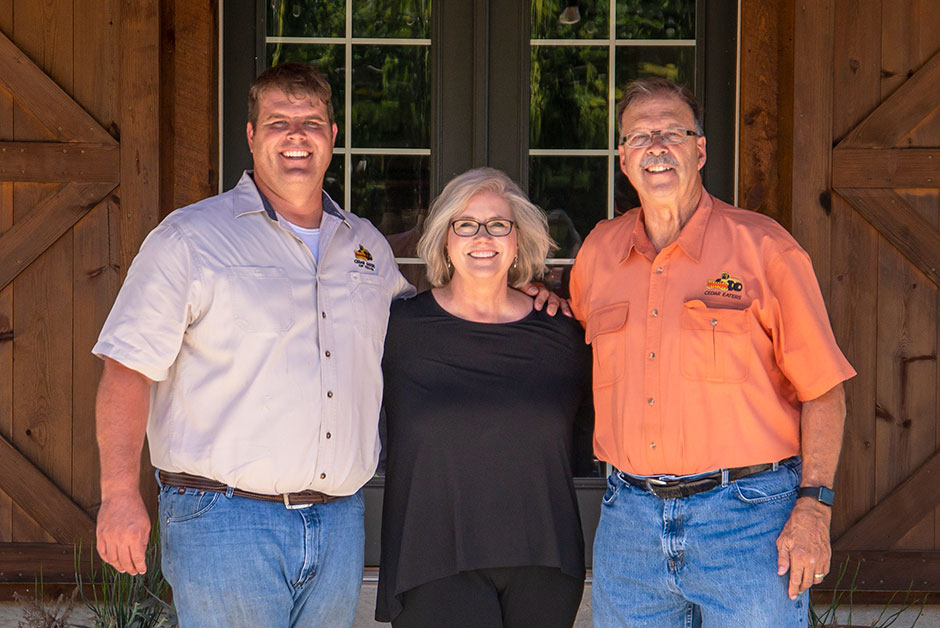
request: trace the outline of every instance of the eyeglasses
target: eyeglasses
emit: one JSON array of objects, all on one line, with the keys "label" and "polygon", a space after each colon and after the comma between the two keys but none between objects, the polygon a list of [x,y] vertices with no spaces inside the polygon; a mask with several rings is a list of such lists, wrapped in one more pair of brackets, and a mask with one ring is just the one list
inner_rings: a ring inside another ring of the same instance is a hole
[{"label": "eyeglasses", "polygon": [[621,138],[621,144],[625,144],[628,148],[642,148],[648,146],[652,143],[654,137],[658,135],[664,145],[674,145],[679,144],[685,140],[688,136],[698,137],[700,135],[695,131],[686,129],[679,127],[664,130],[636,131],[628,133]]},{"label": "eyeglasses", "polygon": [[481,225],[489,235],[495,237],[503,237],[509,235],[513,228],[514,222],[506,219],[493,219],[483,223],[470,219],[459,219],[451,222],[451,227],[456,235],[462,237],[470,237],[474,236],[478,233]]}]

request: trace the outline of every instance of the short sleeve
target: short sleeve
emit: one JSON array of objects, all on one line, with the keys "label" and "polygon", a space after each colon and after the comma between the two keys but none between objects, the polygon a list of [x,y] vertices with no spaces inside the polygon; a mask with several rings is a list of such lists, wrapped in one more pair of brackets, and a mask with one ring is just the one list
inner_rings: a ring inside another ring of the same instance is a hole
[{"label": "short sleeve", "polygon": [[198,295],[202,287],[191,249],[175,225],[163,223],[147,236],[132,264],[92,352],[96,356],[110,358],[158,382],[165,379],[179,352],[187,327],[199,314]]},{"label": "short sleeve", "polygon": [[771,330],[777,365],[794,387],[800,401],[813,400],[856,374],[836,343],[825,306],[809,256],[801,249],[794,247],[778,255],[767,268],[770,299],[766,313],[772,319]]}]

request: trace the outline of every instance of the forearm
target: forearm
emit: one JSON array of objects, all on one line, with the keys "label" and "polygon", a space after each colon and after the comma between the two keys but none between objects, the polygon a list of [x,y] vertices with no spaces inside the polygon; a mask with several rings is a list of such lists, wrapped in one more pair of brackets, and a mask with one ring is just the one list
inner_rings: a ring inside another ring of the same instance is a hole
[{"label": "forearm", "polygon": [[139,373],[127,368],[107,358],[99,386],[96,401],[96,425],[101,471],[101,489],[102,501],[117,495],[135,494],[139,490],[140,457],[145,435],[149,409],[149,401],[151,381]]},{"label": "forearm", "polygon": [[841,450],[846,410],[845,406],[843,385],[840,383],[819,397],[803,403],[801,419],[801,450],[803,462],[802,486],[821,486],[832,487]]}]

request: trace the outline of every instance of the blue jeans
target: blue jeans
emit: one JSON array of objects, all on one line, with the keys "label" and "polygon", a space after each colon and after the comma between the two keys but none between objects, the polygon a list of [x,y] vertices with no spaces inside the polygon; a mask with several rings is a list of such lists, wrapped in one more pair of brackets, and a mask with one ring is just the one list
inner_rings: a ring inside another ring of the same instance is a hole
[{"label": "blue jeans", "polygon": [[361,492],[347,498],[291,511],[282,504],[192,489],[164,486],[160,493],[162,568],[172,590],[181,628],[270,628],[309,627],[350,628],[353,624],[362,578],[364,554],[364,510]]},{"label": "blue jeans", "polygon": [[754,628],[795,628],[808,626],[808,600],[806,592],[791,601],[787,594],[788,576],[778,576],[776,540],[794,506],[801,473],[800,462],[788,462],[773,470],[750,476],[687,498],[663,499],[624,482],[619,472],[611,474],[601,508],[601,515],[594,542],[592,597],[594,626],[604,628],[724,628],[735,626]]}]

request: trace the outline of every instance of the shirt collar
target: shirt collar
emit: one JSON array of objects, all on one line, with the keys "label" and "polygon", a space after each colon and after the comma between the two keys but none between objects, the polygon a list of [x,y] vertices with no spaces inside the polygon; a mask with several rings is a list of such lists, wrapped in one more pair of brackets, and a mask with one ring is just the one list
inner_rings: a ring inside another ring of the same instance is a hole
[{"label": "shirt collar", "polygon": [[[277,214],[268,198],[260,192],[253,178],[253,171],[245,170],[235,189],[237,197],[234,207],[235,216],[239,217],[245,214],[263,212],[273,221],[278,222]],[[325,213],[345,222],[345,218],[337,205],[325,190],[321,190],[324,215]]]},{"label": "shirt collar", "polygon": [[[683,250],[687,256],[696,262],[700,260],[707,228],[714,204],[713,197],[703,190],[696,210],[682,229],[674,244]],[[624,254],[620,262],[625,261],[635,249],[637,253],[652,259],[656,257],[656,251],[645,231],[644,216],[642,206],[639,211],[631,233],[628,237]]]}]

